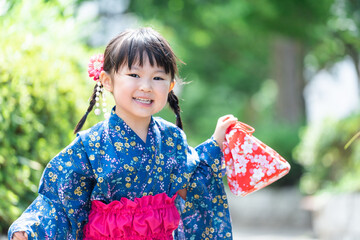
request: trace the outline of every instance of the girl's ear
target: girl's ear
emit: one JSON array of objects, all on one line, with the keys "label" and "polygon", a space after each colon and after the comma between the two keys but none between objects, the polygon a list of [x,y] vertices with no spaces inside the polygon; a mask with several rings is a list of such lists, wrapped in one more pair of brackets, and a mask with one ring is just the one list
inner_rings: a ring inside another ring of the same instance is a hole
[{"label": "girl's ear", "polygon": [[107,91],[112,92],[113,92],[113,86],[112,82],[111,77],[109,74],[104,71],[103,70],[100,74],[100,80],[103,86]]},{"label": "girl's ear", "polygon": [[172,80],[174,81],[171,81],[170,85],[169,92],[173,90],[174,86],[175,86],[176,80]]}]

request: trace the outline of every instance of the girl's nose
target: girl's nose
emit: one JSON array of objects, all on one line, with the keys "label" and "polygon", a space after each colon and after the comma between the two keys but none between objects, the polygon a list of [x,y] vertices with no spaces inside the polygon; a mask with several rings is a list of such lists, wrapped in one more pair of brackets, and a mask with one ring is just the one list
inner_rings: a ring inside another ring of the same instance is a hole
[{"label": "girl's nose", "polygon": [[152,86],[151,82],[152,83],[151,79],[145,78],[144,77],[140,83],[140,87],[139,88],[141,91],[148,92],[152,91]]}]

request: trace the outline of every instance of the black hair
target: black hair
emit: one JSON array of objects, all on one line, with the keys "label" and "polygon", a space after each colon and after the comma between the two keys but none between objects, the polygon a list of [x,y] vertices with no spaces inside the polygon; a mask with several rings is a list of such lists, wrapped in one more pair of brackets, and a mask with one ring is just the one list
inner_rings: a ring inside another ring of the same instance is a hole
[{"label": "black hair", "polygon": [[[141,66],[143,66],[144,60],[144,56],[147,56],[152,67],[155,63],[159,67],[164,68],[166,74],[170,73],[173,82],[178,76],[177,59],[168,42],[157,32],[151,28],[141,28],[133,30],[128,30],[123,32],[111,40],[107,46],[104,53],[104,61],[103,70],[112,76],[114,75],[125,63],[130,70],[133,64],[137,63]],[[171,90],[168,95],[168,102],[170,107],[174,112],[176,116],[176,125],[182,129],[182,123],[180,113],[181,112],[178,99],[174,92]],[[88,109],[75,128],[74,132],[75,134],[81,130],[86,120],[88,115],[92,110],[95,103],[97,85],[95,85],[93,93],[90,99],[90,103]]]}]

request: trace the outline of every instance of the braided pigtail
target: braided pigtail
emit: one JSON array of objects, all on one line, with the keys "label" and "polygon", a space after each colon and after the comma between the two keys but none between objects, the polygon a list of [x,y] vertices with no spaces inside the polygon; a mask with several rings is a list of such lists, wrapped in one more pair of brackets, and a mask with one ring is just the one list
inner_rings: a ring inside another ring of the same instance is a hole
[{"label": "braided pigtail", "polygon": [[173,90],[171,90],[168,95],[168,101],[169,105],[174,112],[176,116],[176,125],[181,129],[183,129],[183,127],[181,118],[180,114],[181,110],[180,109],[178,97],[175,94]]},{"label": "braided pigtail", "polygon": [[86,120],[88,115],[92,110],[96,102],[96,98],[97,86],[98,88],[97,83],[94,88],[93,93],[90,99],[90,103],[88,108],[86,112],[79,122],[76,126],[74,131],[74,135],[75,134],[80,131],[84,124]]}]

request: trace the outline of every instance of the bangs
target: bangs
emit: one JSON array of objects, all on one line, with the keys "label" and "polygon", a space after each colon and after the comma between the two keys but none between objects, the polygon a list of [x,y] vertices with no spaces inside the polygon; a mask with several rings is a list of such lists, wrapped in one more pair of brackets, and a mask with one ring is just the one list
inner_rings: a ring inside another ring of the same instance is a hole
[{"label": "bangs", "polygon": [[168,43],[159,35],[155,31],[151,31],[148,29],[140,29],[139,31],[133,32],[128,32],[128,36],[124,36],[121,43],[116,51],[114,51],[113,60],[114,71],[117,72],[120,68],[126,64],[130,70],[134,64],[138,64],[141,66],[143,66],[145,60],[144,58],[148,57],[150,65],[164,68],[166,74],[170,73],[173,80],[177,71],[176,58]]}]

